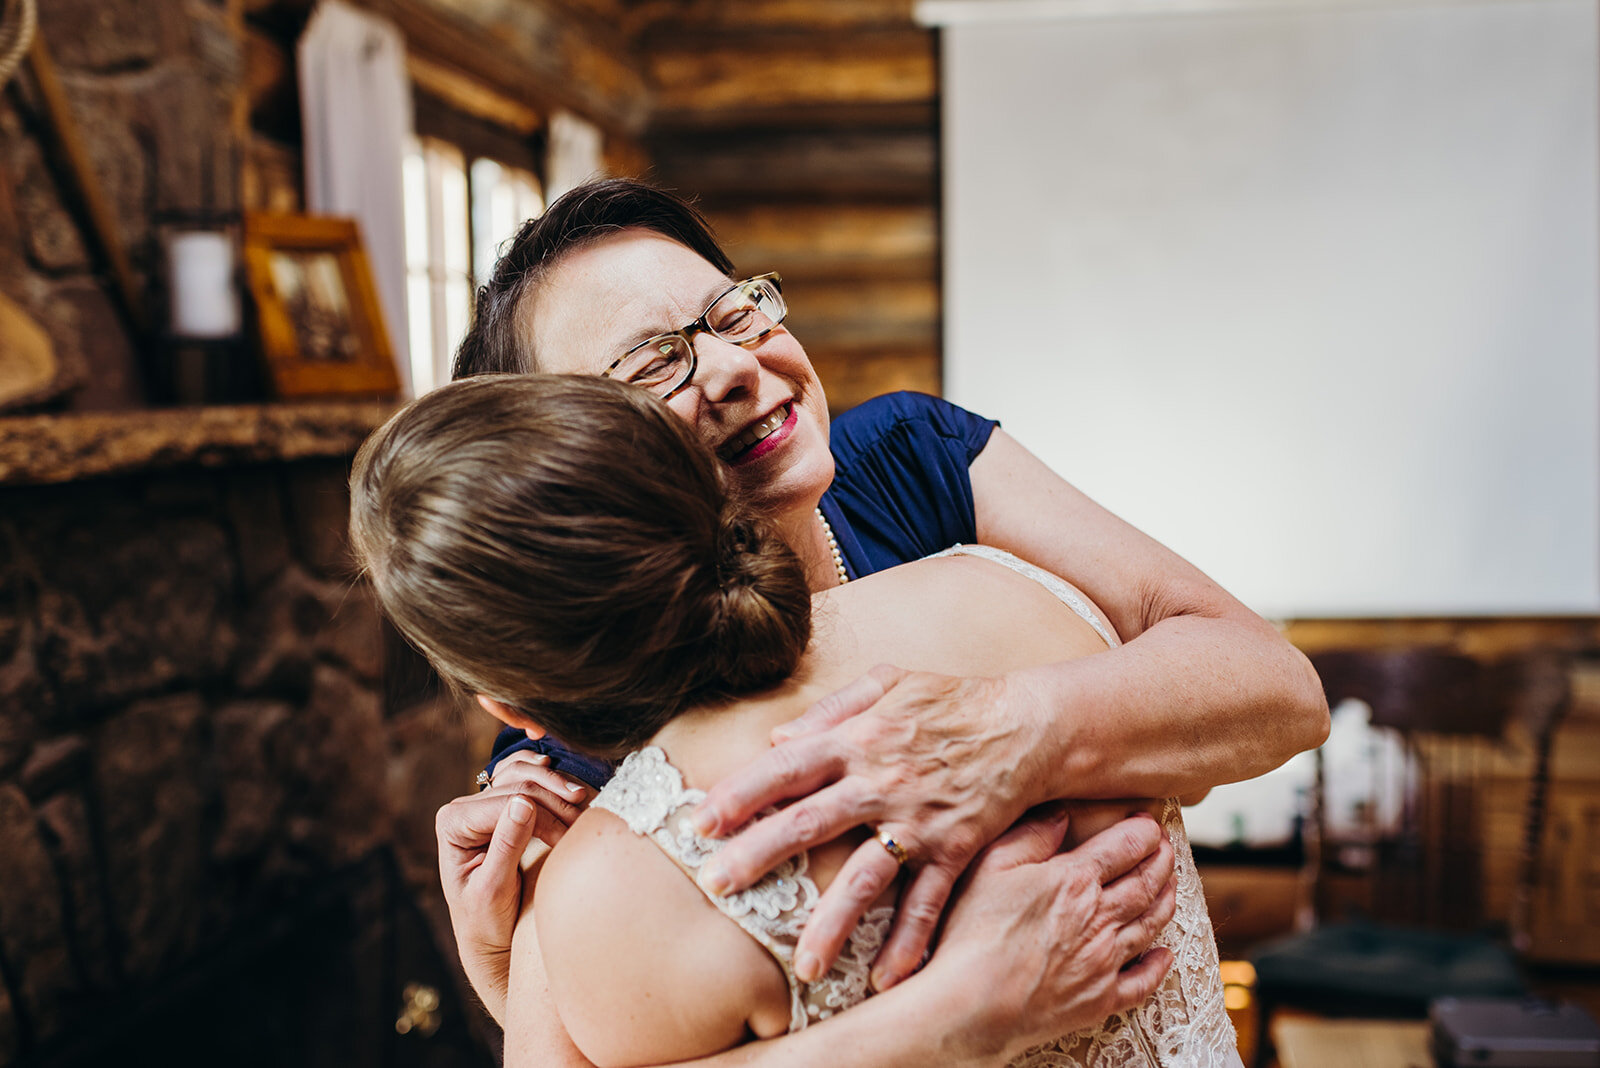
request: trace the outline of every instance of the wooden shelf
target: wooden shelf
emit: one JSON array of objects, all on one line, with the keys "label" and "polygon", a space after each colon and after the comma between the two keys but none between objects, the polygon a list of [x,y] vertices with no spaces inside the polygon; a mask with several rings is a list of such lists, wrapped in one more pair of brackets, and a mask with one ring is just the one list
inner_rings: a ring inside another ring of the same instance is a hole
[{"label": "wooden shelf", "polygon": [[393,402],[362,400],[160,409],[107,413],[91,413],[0,418],[0,485],[41,485],[185,466],[221,467],[252,463],[352,456],[366,436],[396,409]]}]

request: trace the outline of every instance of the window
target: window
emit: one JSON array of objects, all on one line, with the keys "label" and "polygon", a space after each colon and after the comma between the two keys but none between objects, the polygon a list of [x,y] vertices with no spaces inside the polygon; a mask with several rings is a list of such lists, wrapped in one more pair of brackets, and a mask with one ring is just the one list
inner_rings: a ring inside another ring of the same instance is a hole
[{"label": "window", "polygon": [[413,390],[417,396],[449,380],[451,357],[470,323],[475,289],[488,278],[502,243],[526,220],[542,213],[544,205],[540,182],[531,170],[485,156],[470,157],[459,146],[438,137],[413,138],[405,157],[403,175],[407,270],[407,295]]}]

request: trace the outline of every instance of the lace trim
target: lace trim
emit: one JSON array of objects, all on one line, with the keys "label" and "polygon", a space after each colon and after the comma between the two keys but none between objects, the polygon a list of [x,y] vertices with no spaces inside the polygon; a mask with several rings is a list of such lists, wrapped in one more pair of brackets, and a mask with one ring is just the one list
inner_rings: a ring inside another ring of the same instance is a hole
[{"label": "lace trim", "polygon": [[[713,904],[760,943],[781,966],[791,992],[790,1032],[862,1001],[869,993],[869,969],[886,939],[894,909],[887,907],[870,910],[853,932],[832,969],[814,983],[801,983],[793,972],[794,951],[800,934],[820,895],[816,883],[808,874],[809,856],[804,851],[779,865],[759,882],[739,893],[722,896],[705,894]],[[650,839],[698,885],[697,871],[725,842],[696,835],[688,823],[690,811],[705,797],[704,792],[685,788],[681,774],[660,748],[651,746],[630,754],[592,804],[620,816],[634,833]]]}]

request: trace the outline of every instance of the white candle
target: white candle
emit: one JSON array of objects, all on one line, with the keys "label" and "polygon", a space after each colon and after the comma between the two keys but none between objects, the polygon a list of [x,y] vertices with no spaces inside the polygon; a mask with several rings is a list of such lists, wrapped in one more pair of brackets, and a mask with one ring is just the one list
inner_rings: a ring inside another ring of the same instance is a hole
[{"label": "white candle", "polygon": [[171,294],[171,330],[175,336],[198,339],[231,337],[239,331],[241,320],[240,297],[235,285],[234,248],[229,234],[211,231],[182,231],[171,235],[168,242],[168,276]]}]

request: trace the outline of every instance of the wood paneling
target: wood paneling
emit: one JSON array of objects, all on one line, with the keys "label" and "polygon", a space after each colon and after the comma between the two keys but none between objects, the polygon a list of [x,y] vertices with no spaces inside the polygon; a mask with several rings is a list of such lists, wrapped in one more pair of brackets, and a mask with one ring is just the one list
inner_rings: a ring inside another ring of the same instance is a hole
[{"label": "wood paneling", "polygon": [[407,55],[407,70],[415,88],[436,98],[448,106],[464,114],[526,137],[543,128],[546,118],[544,113],[521,100],[516,99],[486,85],[478,79],[453,67],[436,61],[419,52],[412,52]]},{"label": "wood paneling", "polygon": [[779,265],[785,279],[877,277],[888,278],[930,278],[938,256],[939,226],[936,210],[928,203],[894,204],[851,203],[822,205],[806,203],[762,203],[714,210],[709,217],[730,255],[742,271],[757,272]]},{"label": "wood paneling", "polygon": [[934,42],[928,33],[910,29],[843,34],[801,35],[742,35],[728,38],[688,40],[679,47],[651,52],[649,69],[657,87],[656,110],[661,115],[699,115],[727,109],[770,109],[804,118],[804,109],[835,105],[887,105],[927,103],[937,91]]},{"label": "wood paneling", "polygon": [[631,29],[642,35],[642,43],[648,47],[658,37],[680,38],[687,32],[715,32],[734,26],[750,29],[780,29],[806,34],[843,30],[861,30],[877,28],[905,28],[912,25],[913,0],[633,0],[627,16]]},{"label": "wood paneling", "polygon": [[792,131],[764,124],[761,128],[693,135],[649,136],[645,143],[657,160],[657,171],[664,184],[707,200],[712,211],[727,203],[776,206],[797,201],[848,201],[891,202],[932,205],[936,197],[937,142],[934,129],[904,130]]},{"label": "wood paneling", "polygon": [[836,411],[884,391],[906,388],[937,392],[940,385],[937,50],[934,35],[913,25],[910,0],[642,0],[630,10],[657,93],[648,139],[659,182],[698,198],[742,270],[783,272],[791,305],[790,324],[815,361]]},{"label": "wood paneling", "polygon": [[[700,201],[742,268],[783,272],[793,308],[791,323],[817,362],[837,409],[890,389],[939,389],[938,87],[935,37],[912,23],[910,0],[374,0],[356,2],[395,21],[407,38],[411,74],[424,99],[527,139],[557,107],[572,110],[603,127],[611,172],[645,176]],[[250,19],[249,97],[258,148],[299,140],[292,43],[312,11],[312,0],[240,0]],[[285,169],[271,153],[252,153],[250,203],[282,202]]]},{"label": "wood paneling", "polygon": [[1348,619],[1294,620],[1284,625],[1285,637],[1306,653],[1345,649],[1387,649],[1414,646],[1437,646],[1482,659],[1491,659],[1542,646],[1577,652],[1600,653],[1600,616],[1555,616],[1549,617]]},{"label": "wood paneling", "polygon": [[941,389],[941,370],[937,351],[925,349],[906,351],[891,350],[864,352],[859,350],[835,351],[826,347],[807,344],[807,351],[824,385],[832,412],[841,412],[875,396],[898,390],[913,390],[937,395]]},{"label": "wood paneling", "polygon": [[937,346],[939,323],[939,289],[934,279],[894,279],[808,280],[786,287],[785,291],[790,307],[788,324],[806,343],[839,351],[908,350],[930,349]]},{"label": "wood paneling", "polygon": [[617,26],[600,17],[581,17],[568,6],[550,2],[510,4],[489,0],[358,0],[364,6],[390,17],[404,33],[409,49],[436,64],[470,76],[498,94],[538,112],[559,106],[584,116],[612,133],[633,137],[644,128],[652,95],[629,43]]}]

